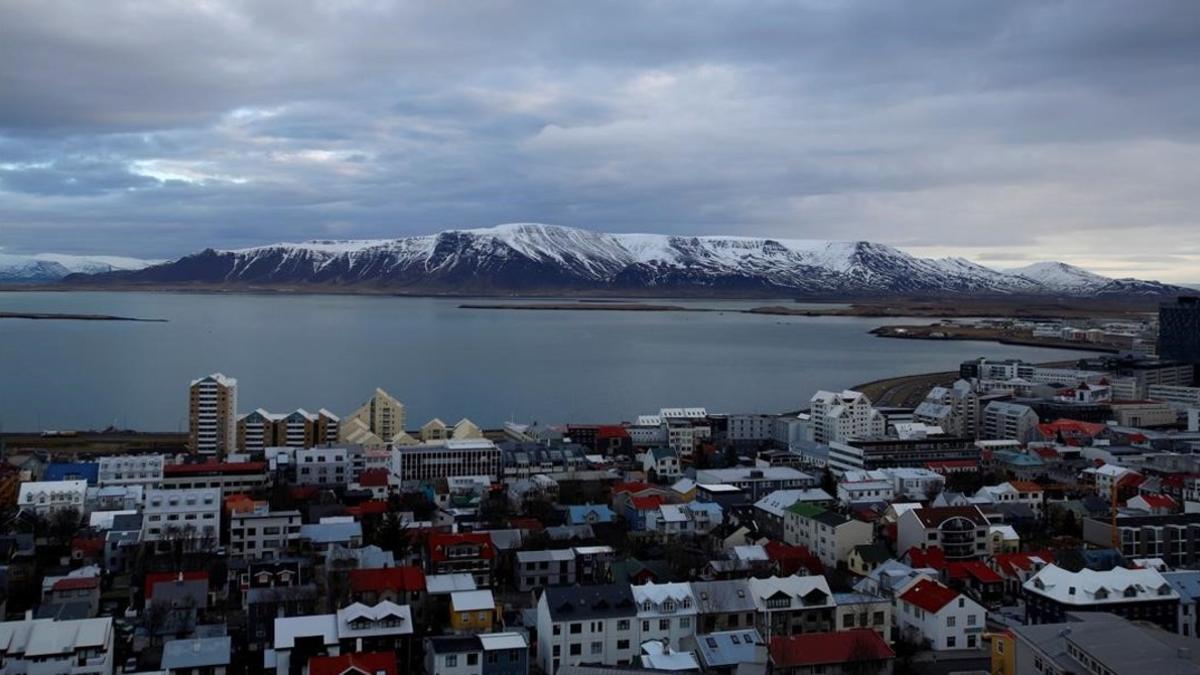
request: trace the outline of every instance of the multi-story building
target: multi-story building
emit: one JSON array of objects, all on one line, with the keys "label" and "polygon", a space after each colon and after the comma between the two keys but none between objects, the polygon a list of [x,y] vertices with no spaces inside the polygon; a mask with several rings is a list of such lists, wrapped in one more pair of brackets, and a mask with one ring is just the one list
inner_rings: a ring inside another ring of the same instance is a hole
[{"label": "multi-story building", "polygon": [[1131,620],[1151,622],[1171,632],[1177,632],[1180,596],[1173,586],[1158,572],[1149,568],[1128,569],[1117,567],[1103,572],[1085,568],[1075,573],[1050,563],[1022,585],[1022,594],[1025,604],[1026,624],[1058,623],[1066,620],[1068,612],[1107,612],[1117,614]]},{"label": "multi-story building", "polygon": [[787,635],[801,633],[826,632],[834,630],[836,602],[824,576],[808,576],[770,577],[762,579],[750,578],[747,583],[756,607],[756,624],[761,634],[768,635]]},{"label": "multi-story building", "polygon": [[1109,404],[1112,413],[1112,417],[1120,426],[1139,427],[1171,426],[1178,422],[1178,413],[1168,402],[1141,400],[1139,401],[1114,401]]},{"label": "multi-story building", "polygon": [[432,574],[445,574],[470,573],[474,579],[477,587],[490,587],[496,559],[496,548],[489,534],[480,532],[471,533],[431,533],[428,538],[429,567]]},{"label": "multi-story building", "polygon": [[1038,414],[1030,407],[1025,405],[1002,401],[992,401],[985,406],[982,412],[981,431],[980,437],[984,439],[1001,440],[1013,439],[1024,442],[1030,440],[1039,422]]},{"label": "multi-story building", "polygon": [[936,547],[941,549],[948,560],[965,560],[983,557],[988,553],[988,535],[990,523],[977,506],[950,506],[946,507],[930,507],[907,510],[900,515],[897,526],[897,549],[902,554],[913,548],[924,550]]},{"label": "multi-story building", "polygon": [[112,617],[73,620],[29,619],[0,622],[0,642],[3,646],[3,673],[38,675],[53,675],[59,673],[74,675],[112,675],[114,671],[114,630]]},{"label": "multi-story building", "polygon": [[774,442],[776,421],[776,415],[754,414],[730,414],[725,420],[725,428],[721,440],[736,447],[753,447]]},{"label": "multi-story building", "polygon": [[271,413],[261,408],[238,417],[237,424],[238,449],[249,452],[261,451],[269,447],[309,448],[314,446],[335,444],[339,438],[340,418],[326,409],[313,413],[300,409],[284,414]]},{"label": "multi-story building", "polygon": [[840,476],[847,471],[858,470],[871,470],[889,467],[920,466],[929,462],[967,460],[978,460],[979,451],[973,438],[946,436],[906,438],[892,437],[856,440],[847,443],[833,442],[828,444],[827,466],[835,475]]},{"label": "multi-story building", "polygon": [[231,558],[248,559],[273,559],[283,556],[299,538],[302,518],[299,511],[271,511],[263,504],[251,510],[230,514],[230,540],[229,553]]},{"label": "multi-story building", "polygon": [[744,579],[731,579],[727,580],[700,582],[692,582],[692,589],[698,610],[698,632],[708,632],[754,628],[757,609],[748,581]]},{"label": "multi-story building", "polygon": [[[1118,516],[1116,523],[1117,529],[1117,538],[1122,556],[1128,558],[1160,558],[1173,568],[1184,568],[1200,563],[1200,512],[1157,516]],[[1107,518],[1084,518],[1082,525],[1082,537],[1087,544],[1110,549],[1114,545],[1112,522]]]},{"label": "multi-story building", "polygon": [[697,633],[697,605],[690,583],[668,583],[656,584],[651,582],[643,585],[632,586],[631,590],[637,609],[637,619],[639,623],[639,641],[643,643],[650,640],[656,640],[675,650],[681,649],[685,640]]},{"label": "multi-story building", "polygon": [[886,430],[887,422],[883,414],[874,408],[869,398],[860,392],[846,390],[839,393],[819,390],[810,400],[810,413],[813,432],[813,440],[819,443],[844,442],[854,439],[884,436]]},{"label": "multi-story building", "polygon": [[608,584],[604,585],[557,587],[547,588],[539,599],[537,609],[537,663],[545,675],[555,675],[561,666],[594,663],[609,665],[625,665],[634,663],[640,651],[639,626],[637,622],[637,607],[629,584]]},{"label": "multi-story building", "polygon": [[908,501],[922,501],[930,499],[930,495],[934,495],[941,492],[945,486],[945,477],[935,472],[925,468],[905,467],[880,468],[877,472],[885,475],[893,484],[893,492],[896,499]]},{"label": "multi-story building", "polygon": [[189,387],[189,447],[193,453],[220,456],[237,450],[237,380],[219,373],[214,374],[192,381]]},{"label": "multi-story building", "polygon": [[309,485],[327,488],[345,487],[351,480],[351,462],[348,449],[343,447],[315,447],[298,449],[295,454],[295,465],[296,471],[295,480],[298,485]]},{"label": "multi-story building", "polygon": [[[527,675],[529,671],[529,647],[525,634],[518,632],[506,632],[464,636],[438,636],[425,639],[425,672],[429,675]],[[379,675],[377,671],[370,675]]]},{"label": "multi-story building", "polygon": [[222,499],[221,490],[213,488],[195,489],[151,489],[146,491],[143,519],[142,541],[152,544],[178,538],[211,541],[214,545],[219,539]]},{"label": "multi-story building", "polygon": [[188,464],[166,464],[161,485],[163,489],[193,490],[203,488],[218,488],[225,497],[231,494],[249,493],[263,489],[268,485],[265,462],[205,462]]},{"label": "multi-story building", "polygon": [[770,493],[754,503],[754,520],[762,534],[773,539],[782,539],[787,515],[787,509],[795,504],[800,503],[822,506],[831,505],[833,501],[829,494],[819,488],[809,488],[796,490],[779,490]]},{"label": "multi-story building", "polygon": [[913,421],[941,427],[944,433],[954,436],[977,437],[980,419],[980,397],[970,382],[960,379],[950,386],[935,386],[913,412]]},{"label": "multi-story building", "polygon": [[1043,673],[1049,675],[1063,675],[1077,673],[1097,673],[1107,675],[1141,675],[1148,672],[1176,675],[1200,673],[1200,652],[1194,649],[1195,639],[1169,633],[1154,626],[1131,621],[1115,614],[1096,612],[1071,612],[1063,623],[1028,625],[1013,625],[1002,633],[994,634],[992,648],[992,675],[1022,675],[1026,673]]},{"label": "multi-story building", "polygon": [[98,484],[102,487],[114,485],[143,485],[149,487],[158,486],[163,481],[165,460],[163,455],[117,455],[98,458]]},{"label": "multi-story building", "polygon": [[501,452],[493,442],[484,439],[466,440],[451,440],[435,443],[397,447],[392,450],[392,471],[401,482],[427,482],[455,476],[487,476],[497,481],[501,472]]},{"label": "multi-story building", "polygon": [[975,649],[982,645],[983,634],[986,630],[986,610],[972,599],[922,575],[896,595],[893,616],[902,638],[917,642],[926,642],[935,651],[962,649]]},{"label": "multi-story building", "polygon": [[553,550],[521,551],[516,552],[516,562],[515,573],[517,590],[523,592],[545,587],[575,584],[576,577],[576,555],[572,549]]},{"label": "multi-story building", "polygon": [[45,517],[59,511],[74,509],[81,517],[85,511],[88,489],[87,480],[64,480],[60,481],[33,481],[20,484],[17,506],[22,511]]},{"label": "multi-story building", "polygon": [[706,469],[696,471],[696,482],[703,485],[722,484],[734,486],[744,491],[746,497],[753,502],[775,491],[815,487],[818,481],[815,477],[791,467],[777,466],[778,467]]},{"label": "multi-story building", "polygon": [[1158,354],[1160,358],[1176,360],[1193,366],[1200,365],[1200,297],[1179,297],[1175,303],[1163,303],[1159,309]]},{"label": "multi-story building", "polygon": [[406,414],[405,405],[378,387],[370,399],[341,421],[339,429],[339,441],[347,443],[378,446],[396,443],[405,443],[412,440],[405,430]]},{"label": "multi-story building", "polygon": [[814,505],[798,503],[786,509],[783,541],[788,544],[802,546],[817,556],[823,565],[830,569],[835,569],[841,564],[846,562],[851,549],[857,545],[870,543],[875,538],[872,525]]}]

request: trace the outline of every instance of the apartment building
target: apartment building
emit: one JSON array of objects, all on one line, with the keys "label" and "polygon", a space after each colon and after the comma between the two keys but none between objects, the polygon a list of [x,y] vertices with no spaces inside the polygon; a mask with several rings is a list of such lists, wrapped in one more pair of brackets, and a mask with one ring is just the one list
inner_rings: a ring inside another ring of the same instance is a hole
[{"label": "apartment building", "polygon": [[988,535],[990,524],[978,506],[966,506],[928,507],[904,511],[899,517],[897,527],[897,549],[902,554],[913,548],[924,550],[936,547],[941,549],[948,560],[965,560],[983,557],[988,553]]},{"label": "apartment building", "polygon": [[515,572],[517,591],[525,592],[540,588],[574,584],[576,580],[576,556],[574,551],[570,548],[558,550],[519,551],[516,554],[516,565]]},{"label": "apartment building", "polygon": [[432,574],[471,574],[477,587],[487,588],[491,586],[497,550],[489,534],[481,532],[470,533],[431,533],[428,538],[429,567]]},{"label": "apartment building", "polygon": [[297,485],[307,485],[325,488],[346,487],[353,477],[351,473],[351,461],[348,448],[315,447],[309,448],[297,449],[295,453],[295,480]]},{"label": "apartment building", "polygon": [[203,462],[187,464],[166,464],[163,469],[162,488],[170,490],[193,490],[205,488],[215,488],[220,490],[223,496],[241,493],[248,493],[263,489],[268,485],[267,462]]},{"label": "apartment building", "polygon": [[61,481],[33,481],[21,483],[17,500],[17,506],[22,511],[46,517],[56,512],[73,509],[81,516],[85,513],[88,485],[86,480],[63,480]]},{"label": "apartment building", "polygon": [[846,390],[841,392],[818,391],[810,400],[810,416],[813,432],[811,439],[819,443],[844,442],[858,438],[866,438],[882,436],[886,433],[887,422],[883,414],[874,408],[869,398],[860,392]]},{"label": "apartment building", "polygon": [[818,481],[815,477],[791,467],[779,466],[773,467],[709,469],[697,470],[695,482],[703,485],[722,484],[729,485],[742,489],[749,501],[754,502],[777,490],[789,490],[815,487]]},{"label": "apartment building", "polygon": [[944,476],[926,468],[906,467],[881,468],[878,472],[884,475],[893,483],[893,492],[896,499],[916,501],[923,501],[929,499],[931,495],[939,493],[944,489],[946,480]]},{"label": "apartment building", "polygon": [[1025,442],[1032,439],[1035,430],[1040,420],[1037,413],[1030,407],[1025,405],[1002,401],[992,401],[985,406],[982,413],[982,423],[981,438],[992,440],[1007,440],[1011,439]]},{"label": "apartment building", "polygon": [[858,545],[871,543],[875,535],[872,525],[811,504],[798,503],[786,509],[783,541],[788,544],[805,547],[815,555],[826,568],[835,569],[847,560],[851,549]]},{"label": "apartment building", "polygon": [[594,663],[609,665],[626,665],[634,663],[640,652],[640,641],[637,608],[631,588],[627,583],[606,585],[555,587],[547,588],[538,601],[537,612],[537,664],[546,675],[555,675],[561,666]]},{"label": "apartment building", "polygon": [[992,646],[992,675],[1021,675],[1025,673],[1043,673],[1047,675],[1065,675],[1069,673],[1096,673],[1106,675],[1141,675],[1150,672],[1160,675],[1194,675],[1200,672],[1200,653],[1195,650],[1195,639],[1166,632],[1154,626],[1131,621],[1115,614],[1092,612],[1071,613],[1062,623],[1011,626],[1005,633],[997,634]]},{"label": "apartment building", "polygon": [[680,650],[686,639],[696,634],[698,608],[690,583],[666,583],[658,584],[650,583],[632,586],[631,590],[636,607],[640,642],[655,640],[674,650]]},{"label": "apartment building", "polygon": [[229,553],[230,557],[240,559],[275,559],[283,556],[300,537],[302,520],[300,512],[296,510],[284,511],[271,511],[263,504],[257,506],[252,510],[230,514],[230,530]]},{"label": "apartment building", "polygon": [[194,453],[205,455],[218,456],[237,451],[237,380],[219,373],[214,374],[192,381],[189,387],[189,448]]},{"label": "apartment building", "polygon": [[752,578],[746,581],[755,605],[757,627],[761,634],[772,635],[825,632],[834,630],[836,604],[827,581],[824,576],[807,576],[769,577],[764,579]]},{"label": "apartment building", "polygon": [[392,453],[392,471],[401,482],[428,482],[443,478],[462,476],[487,476],[497,481],[501,471],[501,451],[492,441],[481,439],[462,440],[450,439],[440,442],[393,448]]},{"label": "apartment building", "polygon": [[272,413],[261,408],[239,416],[237,422],[237,432],[238,448],[247,452],[261,451],[269,447],[284,447],[307,448],[338,443],[341,418],[324,408],[313,414],[302,408],[289,413]]},{"label": "apartment building", "polygon": [[960,379],[948,387],[944,386],[933,387],[922,402],[918,405],[913,414],[914,422],[938,426],[947,434],[954,436],[977,437],[979,430],[981,405],[979,395],[968,380]]},{"label": "apartment building", "polygon": [[344,443],[351,443],[372,446],[383,446],[412,439],[405,431],[406,413],[405,405],[378,387],[366,402],[342,420],[339,429],[339,440]]},{"label": "apartment building", "polygon": [[1058,623],[1066,620],[1067,612],[1107,612],[1122,616],[1132,621],[1153,622],[1171,633],[1178,630],[1178,616],[1181,599],[1174,587],[1157,571],[1149,568],[1129,569],[1118,567],[1105,571],[1098,571],[1086,568],[1074,573],[1050,563],[1022,585],[1022,597],[1025,602],[1026,624]]},{"label": "apartment building", "polygon": [[51,675],[59,673],[74,675],[112,675],[114,671],[114,630],[112,617],[74,620],[32,619],[0,622],[0,640],[4,673],[35,675]]},{"label": "apartment building", "polygon": [[117,485],[143,485],[149,487],[155,487],[161,484],[164,476],[165,457],[161,455],[117,455],[98,458],[98,484],[102,487]]},{"label": "apartment building", "polygon": [[151,489],[146,491],[143,519],[142,540],[148,543],[160,542],[176,537],[217,541],[219,537],[222,502],[221,490],[214,488],[194,489]]},{"label": "apartment building", "polygon": [[[1127,558],[1160,558],[1173,568],[1186,568],[1200,563],[1200,513],[1184,513],[1186,514],[1135,516],[1117,516],[1117,533],[1121,555]],[[1084,518],[1082,525],[1082,537],[1087,544],[1105,548],[1112,547],[1113,535],[1111,521],[1107,518]]]}]

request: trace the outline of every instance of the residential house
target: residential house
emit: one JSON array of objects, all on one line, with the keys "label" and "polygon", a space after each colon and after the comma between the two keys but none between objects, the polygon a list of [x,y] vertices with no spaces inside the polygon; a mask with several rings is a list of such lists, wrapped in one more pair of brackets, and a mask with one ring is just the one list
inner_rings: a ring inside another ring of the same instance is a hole
[{"label": "residential house", "polygon": [[640,652],[639,628],[636,624],[638,610],[629,584],[618,583],[606,585],[559,587],[546,588],[539,600],[537,610],[537,664],[546,675],[555,675],[561,666],[591,663],[618,665],[633,663]]},{"label": "residential house", "polygon": [[470,573],[478,587],[486,588],[492,585],[493,566],[496,556],[496,551],[491,537],[486,533],[431,533],[428,540],[429,572],[435,574]]},{"label": "residential house", "polygon": [[471,633],[490,632],[499,626],[502,620],[500,614],[500,608],[495,599],[491,590],[481,590],[459,591],[450,594],[450,625],[452,630],[461,633]]},{"label": "residential house", "polygon": [[749,579],[748,584],[757,609],[756,624],[761,633],[772,635],[787,635],[797,633],[822,632],[833,630],[836,606],[828,583],[823,576],[808,576],[770,577],[763,579]]},{"label": "residential house", "polygon": [[930,507],[907,510],[900,515],[897,525],[897,551],[907,551],[914,547],[923,550],[930,547],[940,547],[948,560],[959,560],[985,557],[988,550],[988,534],[990,523],[977,506],[961,506],[957,507]]},{"label": "residential house", "polygon": [[550,586],[571,585],[576,582],[576,554],[571,548],[554,550],[519,551],[516,554],[515,579],[517,590],[525,592]]},{"label": "residential house", "polygon": [[935,651],[962,649],[974,649],[981,646],[983,634],[986,630],[986,610],[972,599],[927,577],[919,577],[895,596],[895,608],[893,616],[902,638],[926,643]]},{"label": "residential house", "polygon": [[169,675],[225,675],[232,659],[232,639],[227,636],[176,640],[169,641],[163,645],[161,660],[161,669]]},{"label": "residential house", "polygon": [[696,634],[698,609],[692,588],[689,583],[668,583],[659,584],[649,583],[630,587],[637,610],[637,619],[639,623],[639,639],[641,643],[653,640],[673,649],[680,649],[685,638]]},{"label": "residential house", "polygon": [[801,546],[814,553],[826,568],[835,569],[846,562],[851,549],[856,545],[871,543],[874,539],[874,530],[871,524],[850,518],[840,513],[805,504],[795,504],[787,509],[786,521],[783,541],[788,544]]}]

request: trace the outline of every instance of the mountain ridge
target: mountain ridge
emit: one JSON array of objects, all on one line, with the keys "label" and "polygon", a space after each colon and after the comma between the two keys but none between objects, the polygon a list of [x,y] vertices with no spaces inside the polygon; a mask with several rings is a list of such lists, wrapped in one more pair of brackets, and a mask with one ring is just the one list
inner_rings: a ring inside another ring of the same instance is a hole
[{"label": "mountain ridge", "polygon": [[391,239],[353,240],[324,239],[227,250],[210,249],[142,269],[67,275],[68,285],[104,285],[207,284],[233,288],[255,286],[319,286],[383,288],[411,292],[508,294],[555,292],[619,291],[638,294],[679,292],[729,295],[780,294],[806,296],[933,294],[1166,296],[1186,290],[1154,281],[1112,279],[1061,263],[1045,263],[1013,271],[996,270],[962,258],[922,259],[890,246],[867,241],[836,241],[733,236],[694,236],[606,233],[538,223],[513,223],[487,228],[443,231],[435,234]]}]

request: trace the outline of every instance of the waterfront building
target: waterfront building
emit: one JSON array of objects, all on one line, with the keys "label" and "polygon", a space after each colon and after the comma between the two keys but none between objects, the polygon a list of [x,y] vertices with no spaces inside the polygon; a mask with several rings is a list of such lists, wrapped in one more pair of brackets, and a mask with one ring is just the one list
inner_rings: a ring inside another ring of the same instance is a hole
[{"label": "waterfront building", "polygon": [[237,380],[219,373],[214,374],[192,381],[189,387],[189,448],[193,453],[218,456],[237,451]]},{"label": "waterfront building", "polygon": [[871,401],[861,392],[847,390],[840,392],[819,391],[810,399],[810,416],[813,432],[811,439],[819,443],[844,442],[854,439],[883,436],[886,432],[887,422],[883,414],[872,406]]}]

